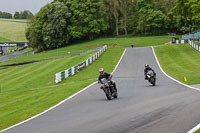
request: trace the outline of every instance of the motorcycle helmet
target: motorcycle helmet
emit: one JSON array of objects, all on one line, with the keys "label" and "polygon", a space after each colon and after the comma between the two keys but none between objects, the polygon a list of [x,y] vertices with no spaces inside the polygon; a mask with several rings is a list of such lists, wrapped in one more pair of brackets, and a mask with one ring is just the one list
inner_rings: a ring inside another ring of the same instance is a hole
[{"label": "motorcycle helmet", "polygon": [[145,64],[145,68],[149,68],[149,65],[147,64]]},{"label": "motorcycle helmet", "polygon": [[105,72],[104,71],[104,68],[100,68],[99,71],[101,73]]}]

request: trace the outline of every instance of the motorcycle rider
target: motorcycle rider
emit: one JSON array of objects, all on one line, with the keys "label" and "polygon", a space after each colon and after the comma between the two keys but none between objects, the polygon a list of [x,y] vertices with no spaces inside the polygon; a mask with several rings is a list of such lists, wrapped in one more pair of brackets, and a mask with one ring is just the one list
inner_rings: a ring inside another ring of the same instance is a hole
[{"label": "motorcycle rider", "polygon": [[154,70],[150,67],[149,66],[148,64],[145,64],[144,74],[145,76],[145,80],[147,80],[147,72],[151,70],[152,71],[153,71],[155,77],[156,75],[156,74]]},{"label": "motorcycle rider", "polygon": [[104,68],[100,68],[99,70],[100,74],[98,79],[98,83],[101,83],[101,79],[104,78],[105,78],[110,81],[112,82],[111,83],[114,87],[114,91],[113,89],[114,92],[117,91],[116,85],[114,81],[110,79],[112,78],[112,75],[106,72],[104,72]]}]

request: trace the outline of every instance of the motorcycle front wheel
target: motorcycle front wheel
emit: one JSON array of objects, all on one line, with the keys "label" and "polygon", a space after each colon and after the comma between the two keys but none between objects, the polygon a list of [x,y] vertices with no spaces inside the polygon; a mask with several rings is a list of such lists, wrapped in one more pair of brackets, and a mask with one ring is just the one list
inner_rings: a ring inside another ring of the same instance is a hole
[{"label": "motorcycle front wheel", "polygon": [[154,78],[152,78],[150,79],[153,86],[155,86],[155,82],[156,82]]},{"label": "motorcycle front wheel", "polygon": [[109,88],[104,88],[104,91],[108,100],[111,100],[112,99],[111,92]]}]

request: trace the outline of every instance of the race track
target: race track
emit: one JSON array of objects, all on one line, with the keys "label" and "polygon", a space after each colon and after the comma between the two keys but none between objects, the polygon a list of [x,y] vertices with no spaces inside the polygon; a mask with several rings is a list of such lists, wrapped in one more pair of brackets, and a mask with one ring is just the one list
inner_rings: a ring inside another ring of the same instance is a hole
[{"label": "race track", "polygon": [[[185,133],[191,129],[199,123],[200,123],[200,92],[183,86],[168,78],[163,74],[157,64],[151,48],[149,46],[144,48],[128,48],[123,58],[116,71],[114,72],[113,77],[117,85],[119,98],[114,100],[108,101],[105,96],[102,90],[99,89],[100,85],[96,84],[54,109],[38,117],[16,127],[10,129],[2,133]],[[157,72],[157,85],[154,87],[144,80],[144,64],[147,63]]]}]

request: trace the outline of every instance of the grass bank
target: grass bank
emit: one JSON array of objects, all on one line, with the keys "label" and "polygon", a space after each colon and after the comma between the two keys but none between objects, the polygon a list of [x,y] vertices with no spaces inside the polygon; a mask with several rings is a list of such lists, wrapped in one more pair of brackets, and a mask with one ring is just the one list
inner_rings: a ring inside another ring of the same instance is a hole
[{"label": "grass bank", "polygon": [[1,69],[0,72],[1,73],[0,78],[1,93],[0,94],[0,130],[10,126],[24,120],[45,110],[51,107],[60,101],[70,96],[83,88],[87,86],[96,80],[98,76],[98,70],[100,67],[104,67],[106,71],[111,72],[114,68],[122,54],[124,49],[119,47],[108,47],[108,50],[104,53],[92,64],[75,75],[55,86],[54,87],[55,73],[68,68],[79,63],[94,54],[93,52],[89,54],[76,57],[72,57],[67,59],[61,59],[39,63],[32,64],[24,66],[18,67],[10,67],[7,69]]},{"label": "grass bank", "polygon": [[168,36],[148,36],[146,37],[136,37],[120,38],[103,38],[95,40],[94,43],[99,43],[100,41],[100,44],[111,44],[120,45],[122,47],[130,47],[130,44],[133,43],[134,45],[134,46],[138,47],[153,46],[158,45],[162,45],[168,42],[169,42],[169,40]]},{"label": "grass bank", "polygon": [[[135,46],[144,47],[142,46],[161,45],[168,41],[168,36],[162,36],[160,37],[147,37],[141,38],[137,37],[129,38],[103,38],[76,44],[61,48],[53,50],[46,51],[45,53],[42,52],[34,55],[26,54],[8,62],[2,63],[0,64],[7,64],[12,63],[46,59],[50,58],[54,58],[66,56],[87,51],[87,50],[102,46],[107,43],[108,47],[108,51],[106,52],[97,60],[90,66],[86,68],[77,74],[62,82],[58,86],[54,86],[55,74],[60,71],[64,70],[81,62],[94,54],[92,53],[80,56],[61,59],[32,64],[27,65],[18,67],[10,67],[7,69],[0,69],[0,84],[1,88],[0,99],[0,130],[10,126],[24,120],[29,118],[51,107],[60,101],[70,96],[83,88],[87,86],[96,80],[98,76],[98,70],[100,67],[104,67],[106,71],[111,72],[114,68],[122,54],[125,47],[130,47],[131,42],[133,42]],[[115,47],[112,47],[112,44],[115,44]],[[90,48],[87,46],[90,45]]]},{"label": "grass bank", "polygon": [[0,40],[0,42],[4,42],[6,41],[11,42],[9,41],[16,42],[27,42],[27,40],[25,36],[25,30],[27,26],[27,20],[23,20],[7,19],[0,19],[0,37],[4,38],[5,39],[7,40]]},{"label": "grass bank", "polygon": [[[176,45],[172,45],[160,47],[156,47],[155,50],[156,54],[161,65],[165,72],[183,83],[190,85],[195,84],[200,84],[200,80],[199,76],[200,70],[200,53],[195,50],[187,44],[180,44]],[[184,77],[186,77],[187,81],[184,80]]]},{"label": "grass bank", "polygon": [[200,128],[199,130],[194,133],[200,133]]},{"label": "grass bank", "polygon": [[11,41],[2,37],[0,37],[0,43],[3,42],[11,42]]},{"label": "grass bank", "polygon": [[[167,42],[168,42],[168,36],[155,36],[151,37],[139,37],[121,38],[102,38],[91,41],[87,41],[80,43],[78,43],[65,47],[52,50],[45,51],[45,53],[41,52],[33,55],[29,54],[25,54],[16,58],[13,59],[6,62],[0,62],[0,65],[13,64],[24,62],[36,61],[48,59],[52,58],[56,58],[73,55],[79,53],[92,49],[98,47],[105,45],[111,46],[113,43],[115,46],[116,47],[122,47],[120,48],[130,47],[131,42],[133,42],[136,47],[153,46],[158,45],[162,45]],[[89,48],[88,49],[88,44],[91,47]]]}]

